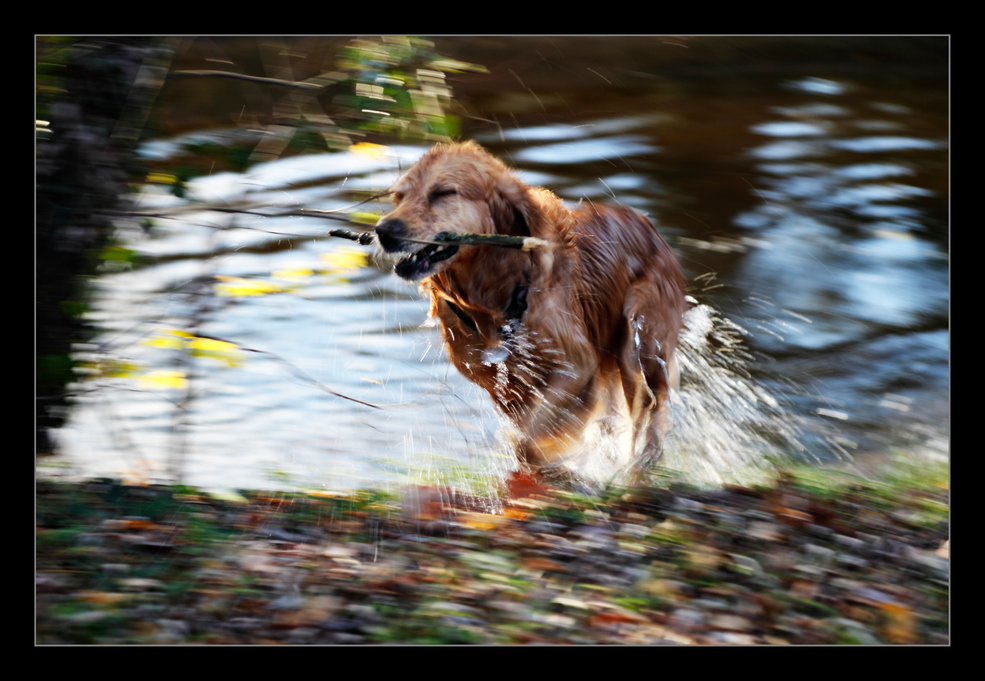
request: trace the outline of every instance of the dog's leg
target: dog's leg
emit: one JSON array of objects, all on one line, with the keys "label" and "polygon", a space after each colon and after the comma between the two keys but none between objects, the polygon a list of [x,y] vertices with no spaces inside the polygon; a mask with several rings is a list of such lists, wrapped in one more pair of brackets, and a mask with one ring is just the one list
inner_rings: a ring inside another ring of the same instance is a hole
[{"label": "dog's leg", "polygon": [[672,357],[676,344],[677,327],[666,328],[666,316],[653,308],[653,300],[659,300],[653,289],[654,283],[643,280],[630,289],[624,309],[624,317],[627,325],[625,338],[618,360],[624,393],[629,409],[633,432],[633,455],[638,474],[642,473],[646,467],[659,459],[663,440],[669,427],[667,403],[671,386],[676,384],[676,365]]},{"label": "dog's leg", "polygon": [[521,439],[517,446],[517,456],[521,462],[549,476],[551,469],[558,470],[578,442],[598,403],[598,388],[597,371],[592,368],[576,376],[564,371],[555,372],[548,376],[546,384],[534,398],[528,400],[511,418],[521,432]]}]

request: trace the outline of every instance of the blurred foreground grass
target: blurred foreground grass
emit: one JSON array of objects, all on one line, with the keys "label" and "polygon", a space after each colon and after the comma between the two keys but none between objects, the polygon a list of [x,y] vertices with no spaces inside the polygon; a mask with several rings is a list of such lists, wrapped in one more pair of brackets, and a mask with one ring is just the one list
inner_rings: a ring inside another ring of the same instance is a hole
[{"label": "blurred foreground grass", "polygon": [[672,480],[639,489],[609,488],[594,496],[515,475],[501,499],[471,496],[448,487],[409,487],[399,496],[371,490],[342,495],[251,491],[220,495],[182,486],[130,486],[106,479],[72,483],[38,479],[36,501],[36,641],[40,644],[111,643],[387,643],[410,644],[475,643],[947,644],[949,639],[948,465],[893,457],[860,472],[804,467],[787,470],[768,486],[701,489]]}]

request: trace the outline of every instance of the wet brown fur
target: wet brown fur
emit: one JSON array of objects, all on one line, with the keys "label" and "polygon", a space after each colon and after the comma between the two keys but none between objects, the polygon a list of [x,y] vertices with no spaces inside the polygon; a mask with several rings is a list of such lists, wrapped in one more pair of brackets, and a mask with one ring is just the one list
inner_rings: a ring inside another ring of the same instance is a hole
[{"label": "wet brown fur", "polygon": [[[431,299],[431,312],[440,322],[452,362],[470,380],[485,389],[520,432],[517,453],[521,461],[540,470],[562,463],[592,418],[626,409],[633,429],[634,460],[652,460],[659,456],[661,440],[666,430],[666,403],[675,375],[673,357],[686,305],[684,279],[676,257],[647,218],[633,209],[584,203],[570,210],[549,190],[525,186],[506,166],[473,143],[435,146],[394,184],[395,209],[377,225],[385,250],[411,252],[423,247],[399,238],[428,239],[441,232],[535,236],[550,243],[527,252],[491,246],[463,246],[451,259],[435,263],[421,284]],[[518,332],[512,337],[502,328],[510,322],[506,313],[523,285],[529,286]],[[482,353],[506,341],[511,354],[500,364],[484,362]]]}]

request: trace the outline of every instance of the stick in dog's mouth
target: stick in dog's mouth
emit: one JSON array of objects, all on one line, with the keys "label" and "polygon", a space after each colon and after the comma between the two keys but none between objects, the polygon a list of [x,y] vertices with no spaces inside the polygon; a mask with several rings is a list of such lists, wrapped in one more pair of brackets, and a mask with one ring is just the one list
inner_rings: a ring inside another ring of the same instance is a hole
[{"label": "stick in dog's mouth", "polygon": [[[539,247],[546,246],[550,242],[534,237],[521,237],[495,234],[494,235],[440,232],[431,240],[407,238],[402,237],[401,241],[423,244],[431,246],[447,247],[450,243],[456,247],[464,245],[477,246],[483,245],[519,249],[526,251]],[[376,240],[376,235],[372,232],[354,232],[343,229],[333,229],[326,233],[330,236],[343,238],[357,242],[363,245],[372,245]],[[454,253],[449,253],[440,260],[450,257]]]},{"label": "stick in dog's mouth", "polygon": [[527,251],[540,246],[546,246],[549,242],[533,237],[521,237],[498,234],[457,234],[445,232],[436,234],[433,241],[421,243],[436,243],[440,244],[451,243],[462,245],[479,246],[483,245],[519,249]]},{"label": "stick in dog's mouth", "polygon": [[400,259],[395,266],[395,273],[403,279],[417,279],[430,273],[434,265],[450,258],[458,252],[460,246],[454,245],[430,244],[411,254]]},{"label": "stick in dog's mouth", "polygon": [[[402,278],[414,280],[430,274],[434,265],[455,256],[461,246],[492,246],[517,249],[528,251],[534,248],[547,246],[550,242],[534,237],[522,237],[493,234],[460,234],[441,232],[429,240],[400,237],[400,241],[408,243],[424,244],[424,247],[400,259],[395,266],[395,273]],[[378,241],[374,232],[354,232],[343,229],[332,229],[326,234],[355,241],[363,245],[370,245]]]}]

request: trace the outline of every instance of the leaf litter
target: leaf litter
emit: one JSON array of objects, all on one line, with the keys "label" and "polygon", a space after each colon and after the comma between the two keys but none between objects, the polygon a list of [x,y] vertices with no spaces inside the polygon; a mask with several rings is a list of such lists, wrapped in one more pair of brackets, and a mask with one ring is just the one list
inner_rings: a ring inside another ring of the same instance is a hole
[{"label": "leaf litter", "polygon": [[181,486],[134,486],[107,479],[68,482],[38,478],[36,501],[36,641],[39,645],[78,644],[663,644],[937,644],[949,644],[949,506],[946,466],[894,462],[875,477],[814,468],[797,469],[764,486],[701,488],[665,478],[638,488],[608,488],[593,495],[517,473],[508,480],[497,503],[442,487],[418,487],[397,496],[377,491],[331,494],[248,491],[221,495]]}]

